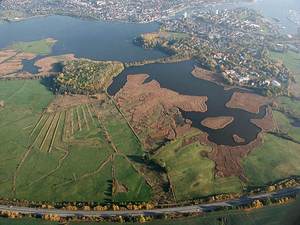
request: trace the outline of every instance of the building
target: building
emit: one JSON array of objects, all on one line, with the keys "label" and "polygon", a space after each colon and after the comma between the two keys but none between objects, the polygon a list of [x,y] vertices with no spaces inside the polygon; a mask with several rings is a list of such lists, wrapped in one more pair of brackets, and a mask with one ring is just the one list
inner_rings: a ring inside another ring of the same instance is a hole
[{"label": "building", "polygon": [[281,87],[281,83],[277,82],[279,81],[273,80],[272,81],[272,85],[276,87]]}]

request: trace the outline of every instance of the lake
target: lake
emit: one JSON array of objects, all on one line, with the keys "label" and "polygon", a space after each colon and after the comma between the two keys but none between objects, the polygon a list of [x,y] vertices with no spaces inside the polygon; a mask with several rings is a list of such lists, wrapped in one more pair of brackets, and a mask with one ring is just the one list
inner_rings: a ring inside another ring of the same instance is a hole
[{"label": "lake", "polygon": [[[226,90],[221,86],[211,82],[194,77],[191,73],[197,63],[193,60],[186,61],[177,63],[161,64],[157,63],[136,67],[131,67],[126,69],[118,76],[114,78],[112,83],[108,89],[108,94],[114,95],[125,85],[128,75],[148,74],[149,78],[144,81],[147,82],[154,80],[158,81],[162,88],[166,88],[185,95],[196,96],[208,96],[207,107],[208,105],[208,111],[204,113],[192,112],[182,112],[184,118],[192,120],[192,126],[193,126],[209,134],[209,140],[219,144],[235,146],[240,144],[235,143],[232,137],[234,133],[237,134],[241,137],[245,138],[245,144],[253,141],[261,130],[260,128],[250,122],[250,119],[261,118],[265,115],[266,107],[262,107],[259,114],[255,114],[239,109],[231,109],[224,106],[230,99],[235,90]],[[202,120],[207,117],[215,117],[218,116],[230,116],[234,117],[234,121],[223,129],[216,130],[210,129],[201,125]]]},{"label": "lake", "polygon": [[165,56],[163,52],[156,50],[146,50],[133,44],[133,39],[139,35],[146,32],[152,32],[158,29],[159,25],[156,23],[144,24],[140,24],[113,22],[94,21],[62,16],[48,16],[29,19],[24,21],[0,24],[0,48],[4,48],[15,42],[22,41],[30,41],[43,39],[51,37],[59,41],[53,47],[52,55],[58,55],[72,53],[81,58],[87,58],[97,60],[116,60],[126,62],[148,59],[153,59]]},{"label": "lake", "polygon": [[[116,60],[124,62],[128,62],[149,59],[154,59],[166,56],[164,53],[158,50],[147,50],[139,47],[133,44],[133,39],[140,34],[147,32],[153,32],[159,28],[158,23],[140,24],[113,22],[93,21],[61,16],[50,16],[46,17],[40,17],[18,22],[0,24],[0,48],[4,48],[15,42],[22,41],[32,41],[51,37],[57,40],[51,55],[57,55],[73,53],[79,58],[87,58],[97,60]],[[158,81],[162,87],[167,88],[182,94],[196,96],[208,96],[208,111],[204,113],[188,112],[182,112],[183,116],[193,122],[193,126],[209,134],[209,139],[217,144],[230,145],[237,145],[233,140],[232,135],[236,134],[245,139],[245,145],[256,138],[261,129],[250,122],[250,119],[261,118],[265,115],[265,108],[261,108],[260,113],[257,115],[238,109],[230,109],[224,106],[230,99],[234,90],[225,91],[224,88],[211,82],[195,78],[191,73],[196,63],[194,60],[184,62],[168,64],[154,64],[137,67],[128,68],[115,78],[108,90],[109,94],[114,95],[125,83],[128,74],[133,74],[146,73],[150,75],[148,81],[153,79]],[[217,130],[212,130],[201,125],[201,121],[207,117],[214,117],[217,116],[233,116],[235,121],[223,129]],[[24,70],[33,73],[37,73],[37,68],[33,66],[36,59],[32,60],[24,61]],[[61,68],[53,68],[55,71]]]}]

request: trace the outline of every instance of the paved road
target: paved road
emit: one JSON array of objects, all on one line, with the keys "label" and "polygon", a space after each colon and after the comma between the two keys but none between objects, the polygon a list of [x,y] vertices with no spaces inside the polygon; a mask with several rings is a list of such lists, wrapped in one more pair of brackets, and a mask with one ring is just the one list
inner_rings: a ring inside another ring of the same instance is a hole
[{"label": "paved road", "polygon": [[250,197],[242,197],[239,199],[225,201],[213,203],[178,207],[158,209],[145,210],[129,211],[131,210],[117,211],[72,211],[56,209],[46,209],[23,207],[0,205],[0,211],[9,211],[18,212],[24,214],[36,214],[40,215],[51,214],[56,214],[61,217],[78,216],[84,216],[88,217],[93,216],[109,217],[116,216],[124,216],[155,215],[167,213],[186,213],[201,212],[214,211],[218,207],[233,206],[237,206],[249,203],[256,199],[261,200],[268,198],[281,198],[300,193],[300,186],[293,188],[285,189],[277,192],[264,194],[255,195]]}]

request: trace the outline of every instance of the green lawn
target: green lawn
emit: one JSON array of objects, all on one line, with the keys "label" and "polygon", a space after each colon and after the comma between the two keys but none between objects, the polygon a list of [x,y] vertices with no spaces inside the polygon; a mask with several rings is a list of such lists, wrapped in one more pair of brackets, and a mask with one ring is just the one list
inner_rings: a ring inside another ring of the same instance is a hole
[{"label": "green lawn", "polygon": [[240,192],[242,187],[242,183],[237,177],[221,178],[214,178],[214,162],[207,158],[202,156],[201,152],[205,151],[208,152],[212,149],[208,146],[201,145],[197,143],[188,145],[181,148],[182,140],[178,140],[164,147],[160,150],[159,154],[155,156],[155,159],[163,164],[165,164],[172,184],[175,190],[175,193],[177,200],[181,200],[194,198],[220,193]]},{"label": "green lawn", "polygon": [[264,185],[265,183],[288,177],[292,175],[300,175],[300,145],[284,139],[275,136],[270,134],[266,134],[262,145],[250,153],[250,155],[244,159],[242,163],[244,167],[246,176],[249,180],[249,183],[253,185]]},{"label": "green lawn", "polygon": [[10,46],[9,45],[9,49],[12,49],[20,52],[31,53],[38,55],[47,55],[51,53],[52,49],[52,48],[56,42],[56,40],[49,38],[47,39],[39,40],[35,41],[25,42],[19,42],[15,43]]}]

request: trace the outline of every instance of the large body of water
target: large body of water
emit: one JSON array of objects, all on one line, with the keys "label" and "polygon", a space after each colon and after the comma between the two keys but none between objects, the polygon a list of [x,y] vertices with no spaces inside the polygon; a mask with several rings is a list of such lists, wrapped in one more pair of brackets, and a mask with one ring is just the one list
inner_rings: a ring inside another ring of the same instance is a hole
[{"label": "large body of water", "polygon": [[[0,48],[4,48],[15,42],[22,41],[30,41],[42,39],[50,37],[58,40],[53,49],[52,55],[58,55],[72,53],[81,58],[87,58],[97,60],[118,60],[124,62],[159,58],[166,55],[158,50],[146,50],[133,44],[133,39],[142,33],[156,31],[159,27],[157,23],[145,24],[138,24],[114,22],[105,22],[84,20],[75,18],[59,16],[50,16],[30,19],[25,21],[0,24]],[[230,99],[234,90],[225,91],[224,88],[213,83],[195,78],[191,73],[196,62],[191,60],[183,62],[170,64],[155,64],[136,67],[128,68],[115,78],[108,90],[109,94],[113,95],[123,87],[129,74],[137,74],[146,73],[150,75],[149,79],[146,82],[153,79],[158,81],[162,87],[170,89],[182,94],[196,96],[208,96],[208,111],[204,113],[188,112],[182,112],[184,117],[192,120],[194,126],[208,133],[210,140],[218,144],[231,145],[235,145],[231,135],[236,134],[245,139],[245,144],[255,139],[260,129],[249,121],[253,118],[262,118],[266,111],[262,107],[259,114],[254,114],[238,109],[229,109],[224,106]],[[299,9],[300,5],[299,0],[258,0],[253,3],[224,4],[213,7],[237,7],[244,6],[254,8],[262,12],[265,16],[278,18],[288,31],[296,30],[296,26],[287,20],[287,14],[289,9]],[[206,117],[213,117],[215,116],[234,116],[234,122],[223,129],[217,130],[213,130],[202,126],[201,121]],[[33,61],[24,61],[24,68],[33,73],[37,72],[37,68],[33,67]]]},{"label": "large body of water", "polygon": [[166,55],[158,50],[146,50],[133,44],[133,39],[140,34],[157,30],[160,26],[156,23],[146,24],[138,24],[114,22],[107,22],[84,20],[76,18],[60,16],[50,16],[48,17],[40,17],[18,22],[0,24],[0,48],[4,48],[15,42],[22,41],[30,41],[44,39],[50,37],[58,40],[53,49],[52,55],[57,55],[73,53],[80,58],[87,58],[97,60],[117,60],[125,62],[158,58]]}]

